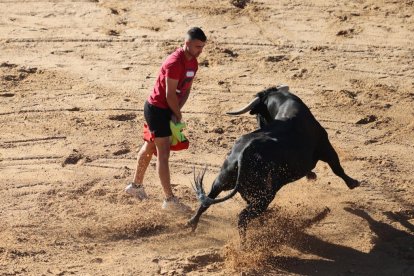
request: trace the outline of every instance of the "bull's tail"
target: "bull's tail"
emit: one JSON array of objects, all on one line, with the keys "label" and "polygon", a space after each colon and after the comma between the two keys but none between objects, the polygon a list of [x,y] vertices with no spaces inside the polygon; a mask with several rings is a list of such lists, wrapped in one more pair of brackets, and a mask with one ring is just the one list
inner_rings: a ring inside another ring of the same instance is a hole
[{"label": "bull's tail", "polygon": [[[207,165],[199,175],[195,176],[195,170],[194,173],[194,181],[195,185],[193,187],[196,192],[198,200],[200,201],[201,205],[205,207],[209,207],[211,205],[223,202],[233,197],[238,191],[237,188],[238,190],[239,180],[238,182],[239,177],[237,177],[236,185],[235,186],[231,192],[227,195],[221,198],[217,199],[209,198],[205,193],[203,186],[203,180],[205,173],[207,169]],[[239,168],[238,173],[239,174],[240,173],[240,169]]]}]

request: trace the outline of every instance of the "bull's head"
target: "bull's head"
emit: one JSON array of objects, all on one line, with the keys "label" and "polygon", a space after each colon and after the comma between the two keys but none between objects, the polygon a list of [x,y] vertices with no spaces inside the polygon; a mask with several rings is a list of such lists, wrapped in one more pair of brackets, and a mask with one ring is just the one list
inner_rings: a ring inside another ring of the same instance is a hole
[{"label": "bull's head", "polygon": [[261,128],[273,122],[278,112],[278,107],[274,106],[274,102],[268,97],[277,92],[288,91],[289,87],[285,85],[280,85],[278,86],[269,88],[260,92],[256,94],[255,98],[248,104],[242,108],[238,110],[229,112],[226,114],[233,115],[239,115],[248,112],[253,115],[256,115],[258,126]]}]

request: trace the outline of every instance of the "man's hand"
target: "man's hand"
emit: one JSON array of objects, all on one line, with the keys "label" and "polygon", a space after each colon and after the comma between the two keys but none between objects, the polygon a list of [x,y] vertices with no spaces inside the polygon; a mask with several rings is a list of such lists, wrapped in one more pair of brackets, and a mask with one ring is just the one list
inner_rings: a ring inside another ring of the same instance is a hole
[{"label": "man's hand", "polygon": [[181,122],[182,118],[181,112],[179,112],[178,116],[174,114],[172,114],[171,119],[175,124]]}]

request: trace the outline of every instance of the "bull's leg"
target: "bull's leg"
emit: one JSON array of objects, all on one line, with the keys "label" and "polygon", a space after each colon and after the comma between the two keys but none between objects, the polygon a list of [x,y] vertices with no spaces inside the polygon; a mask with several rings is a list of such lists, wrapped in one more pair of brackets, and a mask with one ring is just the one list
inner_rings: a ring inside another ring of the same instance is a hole
[{"label": "bull's leg", "polygon": [[324,143],[324,147],[322,150],[320,158],[322,161],[327,162],[332,170],[335,174],[343,179],[348,187],[351,189],[355,188],[359,186],[359,181],[356,180],[348,176],[344,171],[344,170],[341,165],[337,154],[335,150],[332,146],[328,139],[326,139],[326,143]]},{"label": "bull's leg", "polygon": [[245,209],[243,209],[239,215],[238,228],[241,241],[243,245],[246,239],[246,233],[247,227],[250,221],[259,216],[265,211],[270,203],[274,197],[274,196],[270,198],[263,198],[253,203],[253,202],[248,205]]},{"label": "bull's leg", "polygon": [[[195,231],[197,227],[199,220],[201,216],[209,207],[210,206],[203,206],[201,203],[195,215],[192,216],[187,223],[187,226],[192,228],[192,231]],[[208,195],[209,198],[214,199],[223,191],[222,186],[216,180],[213,184],[211,190]]]}]

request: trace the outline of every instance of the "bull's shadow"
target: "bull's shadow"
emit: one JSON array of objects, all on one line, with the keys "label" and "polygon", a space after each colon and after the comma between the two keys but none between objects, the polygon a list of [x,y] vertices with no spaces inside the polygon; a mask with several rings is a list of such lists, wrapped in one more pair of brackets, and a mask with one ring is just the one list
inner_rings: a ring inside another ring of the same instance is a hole
[{"label": "bull's shadow", "polygon": [[408,210],[397,212],[385,212],[384,214],[390,219],[398,222],[408,230],[412,232],[414,232],[414,225],[408,221],[410,220],[408,219],[414,218],[414,209],[412,210]]},{"label": "bull's shadow", "polygon": [[271,274],[276,271],[279,273],[295,273],[301,275],[414,275],[414,238],[413,225],[408,221],[409,217],[399,218],[399,220],[411,233],[399,230],[388,224],[375,220],[365,211],[361,209],[345,208],[345,210],[367,221],[371,230],[375,235],[372,241],[374,245],[371,251],[367,253],[362,252],[352,248],[341,245],[334,244],[303,232],[296,233],[295,238],[288,242],[289,246],[305,254],[310,254],[322,258],[317,260],[313,260],[296,257],[272,257],[266,261],[269,268],[259,274]]}]

